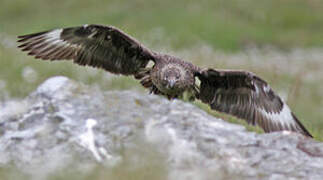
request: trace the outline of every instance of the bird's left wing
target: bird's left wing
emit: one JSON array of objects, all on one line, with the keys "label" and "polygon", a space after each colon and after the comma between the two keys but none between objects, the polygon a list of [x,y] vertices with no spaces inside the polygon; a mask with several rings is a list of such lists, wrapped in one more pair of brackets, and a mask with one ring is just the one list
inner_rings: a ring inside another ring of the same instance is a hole
[{"label": "bird's left wing", "polygon": [[201,81],[199,97],[202,102],[209,104],[211,108],[221,112],[224,112],[236,116],[245,120],[252,125],[258,125],[263,128],[265,132],[286,130],[298,132],[310,137],[312,137],[310,133],[305,128],[291,111],[287,104],[275,93],[265,81],[250,72],[240,71],[228,71],[208,69],[206,70],[202,70],[196,74]]},{"label": "bird's left wing", "polygon": [[137,41],[117,28],[111,26],[93,25],[86,25],[82,26],[59,29],[32,34],[20,36],[18,42],[22,44],[18,46],[24,51],[30,52],[28,54],[44,60],[57,60],[70,59],[80,65],[88,65],[94,67],[102,68],[113,73],[127,75],[136,74],[140,69],[145,67],[148,64],[149,60],[154,60],[153,52],[143,46]]}]

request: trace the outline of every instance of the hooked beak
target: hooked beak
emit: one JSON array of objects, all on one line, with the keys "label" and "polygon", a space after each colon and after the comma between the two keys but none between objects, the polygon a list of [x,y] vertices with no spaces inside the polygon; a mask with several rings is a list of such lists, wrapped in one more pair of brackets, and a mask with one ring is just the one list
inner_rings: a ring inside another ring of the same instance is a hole
[{"label": "hooked beak", "polygon": [[173,88],[176,82],[176,80],[172,79],[170,81],[169,79],[168,87]]}]

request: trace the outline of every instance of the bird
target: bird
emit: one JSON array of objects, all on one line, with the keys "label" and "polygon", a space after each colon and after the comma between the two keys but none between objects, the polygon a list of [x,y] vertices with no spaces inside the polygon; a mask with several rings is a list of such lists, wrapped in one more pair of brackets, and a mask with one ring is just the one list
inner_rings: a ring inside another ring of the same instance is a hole
[{"label": "bird", "polygon": [[290,131],[298,133],[311,138],[313,137],[291,110],[287,104],[274,92],[268,83],[253,73],[248,71],[238,70],[232,70],[209,68],[201,68],[178,57],[164,53],[154,51],[146,47],[137,40],[114,26],[93,24],[87,25],[54,29],[46,31],[19,36],[18,37],[19,48],[37,59],[54,61],[61,60],[69,60],[81,66],[89,66],[103,69],[111,73],[122,75],[131,76],[140,81],[141,85],[145,88],[149,89],[150,93],[164,96],[171,100],[182,97],[185,93],[190,94],[190,100],[196,99],[206,104],[213,110],[231,115],[244,120],[252,125],[259,126],[267,133],[278,131]]}]

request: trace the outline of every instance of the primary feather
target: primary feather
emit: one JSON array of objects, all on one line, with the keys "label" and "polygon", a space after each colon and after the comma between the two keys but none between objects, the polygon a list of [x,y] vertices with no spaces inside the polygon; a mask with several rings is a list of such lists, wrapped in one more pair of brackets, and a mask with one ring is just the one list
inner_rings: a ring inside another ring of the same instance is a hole
[{"label": "primary feather", "polygon": [[121,31],[111,26],[92,25],[52,30],[18,37],[21,39],[17,42],[23,43],[19,46],[24,51],[29,51],[28,55],[32,55],[43,60],[54,60],[73,59],[75,63],[82,65],[86,65],[94,67],[102,68],[113,73],[128,75],[137,73],[139,69],[144,68],[153,57],[152,52],[151,52],[134,39]]},{"label": "primary feather", "polygon": [[311,137],[310,133],[305,128],[291,111],[287,104],[275,93],[265,81],[249,72],[241,71],[228,71],[208,69],[203,71],[199,75],[201,80],[200,95],[200,99],[205,103],[210,104],[210,107],[218,111],[228,113],[243,119],[247,120],[247,122],[253,125],[258,125],[263,128],[265,132],[269,132],[285,130],[298,132]]},{"label": "primary feather", "polygon": [[[208,69],[204,70],[190,63],[170,55],[153,52],[142,45],[136,40],[120,30],[112,26],[92,25],[85,25],[83,26],[59,29],[26,35],[18,37],[19,48],[31,55],[44,60],[71,60],[80,65],[86,65],[101,68],[113,73],[127,75],[134,75],[135,79],[140,79],[142,84],[145,88],[149,88],[151,93],[164,95],[171,99],[181,96],[186,91],[192,92],[193,96],[210,105],[212,109],[233,115],[245,120],[252,125],[258,125],[263,128],[265,132],[269,132],[285,130],[297,132],[309,137],[313,137],[311,135],[291,111],[287,104],[274,92],[266,82],[257,76],[249,72],[243,71],[233,71]],[[201,82],[199,88],[195,83],[195,77],[199,78]],[[147,67],[149,60],[155,62],[152,68]]]}]

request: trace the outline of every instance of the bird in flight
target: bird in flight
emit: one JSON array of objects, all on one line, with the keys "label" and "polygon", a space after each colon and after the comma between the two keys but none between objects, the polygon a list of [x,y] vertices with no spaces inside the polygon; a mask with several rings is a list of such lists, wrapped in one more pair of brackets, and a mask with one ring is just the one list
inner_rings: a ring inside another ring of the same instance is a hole
[{"label": "bird in flight", "polygon": [[[26,35],[18,36],[19,48],[36,58],[53,61],[58,60],[71,60],[75,63],[80,65],[101,68],[115,74],[130,75],[139,80],[144,87],[149,89],[151,93],[163,95],[171,99],[181,97],[185,91],[190,93],[192,98],[196,98],[209,105],[211,109],[229,114],[245,120],[250,124],[259,126],[266,132],[281,131],[286,130],[300,133],[308,137],[312,137],[283,100],[276,94],[264,80],[250,72],[244,71],[226,70],[206,68],[201,68],[172,55],[164,54],[153,51],[147,48],[135,39],[122,31],[112,26],[94,25],[84,25],[82,26],[57,29]],[[154,62],[152,68],[147,64],[150,62]],[[198,77],[200,83],[195,82]]]}]

